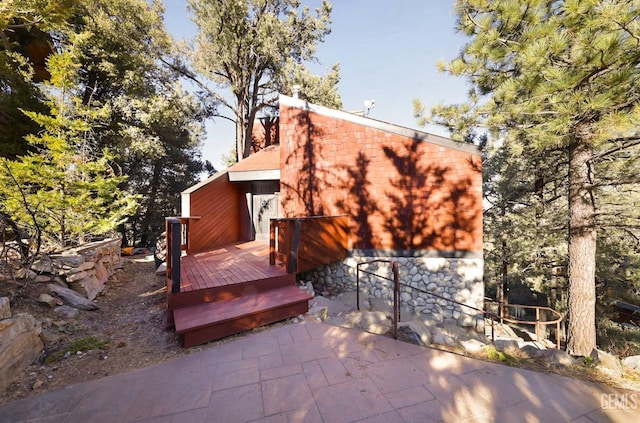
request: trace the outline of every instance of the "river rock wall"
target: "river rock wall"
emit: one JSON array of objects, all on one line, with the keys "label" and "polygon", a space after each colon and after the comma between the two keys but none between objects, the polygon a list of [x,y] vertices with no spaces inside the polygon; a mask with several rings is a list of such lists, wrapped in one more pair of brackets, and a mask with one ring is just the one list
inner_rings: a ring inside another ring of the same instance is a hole
[{"label": "river rock wall", "polygon": [[[302,276],[305,282],[311,281],[317,292],[327,291],[333,293],[356,291],[356,276],[357,264],[378,260],[395,260],[398,264],[400,282],[409,286],[401,286],[399,299],[402,310],[418,317],[428,318],[442,324],[454,323],[459,326],[481,329],[483,325],[482,311],[484,301],[483,262],[482,258],[401,257],[352,256],[345,259],[306,273]],[[382,301],[392,305],[393,297],[393,276],[390,264],[378,262],[360,266],[368,273],[360,272],[360,295],[371,304]],[[369,273],[382,276],[388,280],[373,276]]]}]

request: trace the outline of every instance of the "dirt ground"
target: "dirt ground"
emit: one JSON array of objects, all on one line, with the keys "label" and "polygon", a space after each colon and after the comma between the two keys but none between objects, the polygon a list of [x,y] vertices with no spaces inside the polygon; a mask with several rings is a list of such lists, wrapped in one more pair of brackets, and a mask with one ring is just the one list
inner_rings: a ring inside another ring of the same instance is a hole
[{"label": "dirt ground", "polygon": [[[36,299],[41,292],[47,292],[46,284],[32,284],[12,306],[12,313],[28,312],[35,316],[43,324],[42,337],[44,344],[44,352],[38,360],[23,372],[23,376],[11,384],[5,392],[0,392],[0,404],[71,385],[142,368],[180,356],[187,355],[220,343],[228,342],[248,333],[241,334],[201,346],[187,349],[183,348],[174,332],[165,330],[163,322],[166,297],[166,288],[163,276],[156,276],[153,255],[132,257],[123,259],[123,268],[117,271],[106,284],[104,292],[95,300],[100,309],[93,311],[80,311],[75,319],[61,318],[47,306],[37,303]],[[531,370],[555,373],[640,391],[640,373],[631,380],[590,371],[584,368],[550,368],[544,364],[530,362],[517,364]],[[73,342],[85,342],[90,336],[103,346],[93,348],[71,349]],[[286,321],[268,327],[291,323]],[[256,332],[266,328],[251,331]]]},{"label": "dirt ground", "polygon": [[[123,259],[123,268],[119,270],[109,279],[102,294],[95,300],[100,309],[93,311],[80,311],[76,319],[62,318],[46,305],[39,304],[35,300],[41,292],[47,292],[46,285],[32,284],[12,306],[12,313],[26,312],[33,314],[43,324],[42,337],[44,344],[44,355],[24,372],[24,376],[10,385],[6,392],[1,393],[0,403],[42,393],[74,384],[146,367],[178,356],[192,353],[198,349],[182,349],[176,335],[171,331],[164,330],[163,325],[166,290],[163,277],[156,277],[153,256],[135,256]],[[68,350],[74,341],[86,341],[91,336],[104,346],[91,350],[78,352]]]}]

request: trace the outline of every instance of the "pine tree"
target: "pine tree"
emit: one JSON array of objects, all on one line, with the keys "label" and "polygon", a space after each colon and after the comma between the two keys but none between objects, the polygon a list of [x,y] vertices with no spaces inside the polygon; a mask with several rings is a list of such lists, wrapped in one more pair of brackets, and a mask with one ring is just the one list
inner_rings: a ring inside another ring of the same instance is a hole
[{"label": "pine tree", "polygon": [[80,67],[78,57],[79,47],[90,39],[90,34],[70,34],[70,42],[64,50],[51,56],[48,61],[48,70],[51,76],[46,86],[45,97],[50,110],[47,114],[29,111],[23,112],[44,129],[40,133],[27,136],[31,151],[15,160],[3,159],[1,195],[5,212],[17,221],[25,223],[37,234],[37,251],[42,243],[50,250],[82,243],[88,237],[110,233],[128,215],[134,211],[137,205],[137,197],[120,191],[119,185],[126,179],[112,167],[113,157],[109,151],[97,149],[92,134],[94,129],[109,117],[110,111],[108,107],[96,108],[83,105],[78,84],[78,72]]},{"label": "pine tree", "polygon": [[[250,155],[253,124],[260,111],[275,106],[278,93],[291,94],[292,87],[284,85],[292,82],[305,86],[313,86],[315,92],[306,92],[306,99],[330,106],[342,106],[336,91],[338,69],[335,65],[331,72],[318,80],[305,69],[302,62],[315,60],[315,47],[329,32],[331,4],[324,0],[313,16],[308,7],[300,8],[299,0],[188,0],[193,20],[199,29],[191,55],[194,70],[221,87],[231,91],[232,100],[201,84],[207,94],[232,112],[233,117],[226,117],[236,123],[236,162]],[[192,73],[192,78],[201,82]]]},{"label": "pine tree", "polygon": [[[512,150],[529,152],[543,160],[558,149],[566,154],[567,195],[569,303],[567,351],[577,355],[588,355],[596,345],[595,322],[596,242],[600,219],[598,207],[601,197],[615,195],[612,191],[605,192],[597,173],[606,161],[617,162],[620,169],[632,168],[640,139],[637,127],[640,120],[640,52],[637,41],[640,37],[640,0],[572,0],[552,2],[541,0],[506,0],[491,2],[480,0],[458,0],[456,4],[459,30],[471,38],[457,59],[441,67],[454,75],[467,76],[473,85],[469,104],[436,107],[434,120],[447,125],[462,139],[469,128],[486,127]],[[622,183],[627,174],[618,173],[606,176],[614,185]]]}]

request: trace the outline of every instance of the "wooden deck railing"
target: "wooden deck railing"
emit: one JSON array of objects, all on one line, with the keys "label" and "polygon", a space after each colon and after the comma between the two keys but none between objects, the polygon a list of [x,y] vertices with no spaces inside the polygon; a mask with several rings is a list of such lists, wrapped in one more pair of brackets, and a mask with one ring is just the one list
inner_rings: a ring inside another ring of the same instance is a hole
[{"label": "wooden deck railing", "polygon": [[297,273],[316,268],[347,257],[348,215],[328,216],[270,219],[270,265],[282,264],[289,273]]},{"label": "wooden deck railing", "polygon": [[199,219],[199,217],[165,217],[166,243],[166,275],[171,281],[171,293],[180,293],[180,259],[183,250],[188,254],[191,252],[189,246],[189,226],[190,221]]}]

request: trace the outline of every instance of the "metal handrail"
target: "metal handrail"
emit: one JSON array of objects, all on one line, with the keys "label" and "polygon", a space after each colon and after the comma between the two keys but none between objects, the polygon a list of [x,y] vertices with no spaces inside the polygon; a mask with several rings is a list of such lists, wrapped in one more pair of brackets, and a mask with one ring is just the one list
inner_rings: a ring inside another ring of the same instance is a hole
[{"label": "metal handrail", "polygon": [[[371,261],[363,262],[356,265],[357,270],[356,275],[356,293],[357,309],[360,310],[360,272],[372,275],[386,281],[393,282],[394,286],[394,303],[393,330],[394,338],[397,339],[397,328],[400,317],[399,300],[398,302],[399,287],[404,286],[409,288],[443,300],[452,303],[469,308],[482,314],[484,319],[490,318],[491,324],[491,336],[492,342],[495,341],[495,321],[498,320],[502,323],[504,321],[515,324],[534,324],[536,327],[536,340],[540,341],[540,325],[556,324],[557,329],[556,336],[556,344],[558,349],[560,349],[560,323],[562,320],[562,315],[555,310],[548,307],[538,306],[531,306],[509,305],[507,306],[517,306],[523,308],[529,308],[536,309],[536,321],[521,321],[504,317],[492,312],[488,311],[453,300],[423,289],[417,288],[399,281],[398,272],[398,263],[394,260],[377,259]],[[375,263],[387,263],[391,264],[394,278],[390,279],[386,277],[360,268],[361,266]],[[540,321],[540,310],[549,310],[560,318],[550,321]]]},{"label": "metal handrail", "polygon": [[[379,259],[356,264],[357,271],[356,274],[356,294],[357,310],[360,311],[360,290],[359,286],[360,276],[360,272],[362,272],[394,283],[395,288],[399,282],[399,278],[398,263],[393,260]],[[368,265],[376,263],[390,263],[394,278],[392,279],[364,270],[360,269],[360,265]],[[393,322],[392,330],[394,339],[398,339],[398,322],[400,318],[400,315],[398,299],[394,288],[394,307],[392,323]]]},{"label": "metal handrail", "polygon": [[[549,307],[543,306],[538,306],[514,304],[508,304],[489,299],[492,302],[497,303],[499,308],[506,307],[513,307],[525,309],[536,309],[536,317],[535,321],[514,319],[509,317],[500,316],[501,323],[505,322],[518,325],[534,325],[535,327],[536,340],[540,340],[540,326],[545,326],[555,324],[556,326],[556,344],[558,349],[560,349],[560,325],[564,317],[557,311]],[[540,321],[540,311],[542,310],[549,311],[557,317],[553,320],[548,320]]]}]

